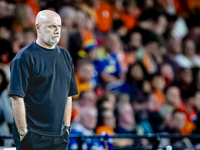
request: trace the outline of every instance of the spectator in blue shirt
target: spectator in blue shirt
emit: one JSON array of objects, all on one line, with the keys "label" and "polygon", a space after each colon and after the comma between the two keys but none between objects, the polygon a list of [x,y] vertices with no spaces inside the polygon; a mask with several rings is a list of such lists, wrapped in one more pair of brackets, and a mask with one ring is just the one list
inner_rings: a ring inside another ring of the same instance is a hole
[{"label": "spectator in blue shirt", "polygon": [[113,51],[114,45],[116,45],[115,40],[116,42],[115,37],[116,35],[111,33],[106,37],[105,42],[105,51],[106,53],[103,59],[98,61],[99,62],[95,64],[98,69],[99,75],[100,73],[100,78],[103,82],[104,83],[110,83],[119,80],[121,77],[121,68],[118,60],[116,55]]},{"label": "spectator in blue shirt", "polygon": [[[72,130],[71,134],[76,134],[81,135],[90,136],[95,134],[94,130],[96,126],[97,122],[97,110],[95,107],[91,106],[84,106],[86,107],[81,108],[80,115],[80,119],[78,124],[73,124],[72,126]],[[84,139],[82,147],[83,150],[89,149],[90,150],[103,150],[103,146],[99,139],[92,138],[88,138]],[[70,149],[73,150],[78,149],[78,143],[76,139],[70,139],[69,146]]]}]

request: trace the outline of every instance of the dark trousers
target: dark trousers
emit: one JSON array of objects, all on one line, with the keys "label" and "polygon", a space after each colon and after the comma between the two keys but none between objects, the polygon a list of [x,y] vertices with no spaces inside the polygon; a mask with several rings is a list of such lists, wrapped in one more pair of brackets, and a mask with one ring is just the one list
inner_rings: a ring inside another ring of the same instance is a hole
[{"label": "dark trousers", "polygon": [[40,135],[29,131],[28,132],[24,138],[23,138],[21,142],[20,139],[17,129],[13,127],[13,137],[15,142],[16,148],[18,150],[65,150],[67,149],[68,141],[69,136],[67,132],[62,136],[58,137],[53,137]]}]

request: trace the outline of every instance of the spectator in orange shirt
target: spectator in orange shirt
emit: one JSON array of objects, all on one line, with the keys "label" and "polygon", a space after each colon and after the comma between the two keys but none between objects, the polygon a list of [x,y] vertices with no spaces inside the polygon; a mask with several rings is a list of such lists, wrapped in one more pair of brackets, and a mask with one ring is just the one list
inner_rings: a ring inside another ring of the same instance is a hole
[{"label": "spectator in orange shirt", "polygon": [[164,102],[164,98],[163,91],[165,87],[165,81],[163,77],[164,76],[155,75],[157,76],[153,77],[151,84],[152,82],[152,87],[154,94],[155,92],[156,98],[156,99],[161,106],[162,106]]},{"label": "spectator in orange shirt", "polygon": [[183,106],[181,107],[179,107],[179,109],[186,113],[187,117],[187,122],[195,122],[197,119],[197,102],[194,96],[194,92],[192,91],[186,91],[183,93],[181,94],[184,95],[183,98],[184,96],[183,101]]},{"label": "spectator in orange shirt", "polygon": [[92,86],[93,75],[94,73],[94,66],[92,62],[85,60],[79,60],[77,63],[75,70],[76,74],[76,80],[79,93],[86,90],[94,88]]},{"label": "spectator in orange shirt", "polygon": [[185,113],[186,117],[186,125],[182,128],[181,133],[184,134],[191,134],[192,132],[195,128],[195,124],[194,122],[198,119],[197,116],[197,106],[196,99],[195,99],[192,91],[183,91],[185,92],[181,94],[184,95],[183,104],[178,107],[178,111],[179,110]]},{"label": "spectator in orange shirt", "polygon": [[79,123],[80,117],[80,109],[85,106],[91,107],[95,107],[96,105],[96,97],[95,93],[91,90],[84,90],[86,91],[82,91],[79,95],[78,100],[73,101],[72,111],[71,122],[75,123],[75,125],[78,121]]},{"label": "spectator in orange shirt", "polygon": [[116,122],[115,117],[112,110],[100,109],[98,115],[99,113],[98,123],[96,131],[97,134],[102,134],[104,132],[108,134],[108,135],[112,135],[115,134],[114,129],[116,125]]},{"label": "spectator in orange shirt", "polygon": [[160,71],[161,69],[161,74],[164,78],[165,80],[165,84],[166,86],[169,85],[173,80],[174,82],[174,75],[175,77],[173,70],[174,69],[170,66],[172,65],[170,65],[166,63],[167,64],[164,64],[162,65]]},{"label": "spectator in orange shirt", "polygon": [[137,9],[136,2],[133,0],[123,0],[123,9],[124,10],[120,11],[120,18],[124,23],[128,31],[129,30],[130,30],[136,26],[136,19],[138,15],[139,17],[140,11],[139,13]]},{"label": "spectator in orange shirt", "polygon": [[169,133],[181,133],[181,131],[184,127],[186,124],[186,114],[183,112],[179,110],[174,110],[172,114],[172,116],[170,120],[169,124],[167,124],[164,130],[165,131]]},{"label": "spectator in orange shirt", "polygon": [[108,3],[104,0],[100,3],[100,4],[98,9],[96,11],[98,19],[98,28],[100,32],[103,32],[107,33],[110,29],[112,25],[113,20],[112,15],[112,8],[109,3]]},{"label": "spectator in orange shirt", "polygon": [[165,123],[170,123],[173,111],[179,107],[181,107],[183,104],[182,103],[180,89],[179,91],[178,87],[174,86],[170,86],[166,88],[164,92],[165,92],[164,100],[164,104],[161,109],[160,112],[160,113],[164,119],[165,121]]}]

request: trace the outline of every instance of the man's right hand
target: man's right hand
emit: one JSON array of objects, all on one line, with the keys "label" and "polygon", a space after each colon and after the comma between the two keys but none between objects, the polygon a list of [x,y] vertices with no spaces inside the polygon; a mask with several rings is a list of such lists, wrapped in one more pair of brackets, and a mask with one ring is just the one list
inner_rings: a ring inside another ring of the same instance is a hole
[{"label": "man's right hand", "polygon": [[24,137],[25,137],[27,133],[23,136],[20,136],[20,141],[22,141]]},{"label": "man's right hand", "polygon": [[19,134],[20,140],[21,141],[22,141],[28,132],[28,128],[25,133],[22,135]]}]

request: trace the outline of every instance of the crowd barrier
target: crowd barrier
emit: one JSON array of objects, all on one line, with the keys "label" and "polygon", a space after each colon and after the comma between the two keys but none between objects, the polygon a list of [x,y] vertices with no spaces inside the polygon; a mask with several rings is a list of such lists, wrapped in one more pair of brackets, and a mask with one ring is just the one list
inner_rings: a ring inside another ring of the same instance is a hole
[{"label": "crowd barrier", "polygon": [[[69,137],[71,139],[77,139],[78,146],[78,150],[82,150],[82,148],[83,140],[87,138],[94,138],[103,140],[105,142],[105,146],[106,146],[107,140],[111,138],[112,139],[118,138],[122,138],[137,139],[147,139],[151,141],[152,145],[152,146],[151,150],[177,150],[175,149],[174,149],[169,145],[165,147],[161,147],[159,146],[161,139],[195,139],[199,140],[199,144],[200,142],[200,134],[183,135],[177,134],[171,134],[161,133],[157,134],[153,133],[149,133],[149,134],[140,135],[132,134],[116,134],[111,136],[105,135],[97,135],[87,136],[74,134],[70,134]],[[13,138],[12,134],[4,135],[6,134],[0,134],[0,140],[4,139],[8,139]],[[185,150],[196,150],[191,144],[190,142],[189,142]],[[15,150],[15,148],[6,148],[0,147],[0,150]],[[136,149],[137,150],[137,148],[132,147],[132,149]],[[143,150],[140,148],[138,148],[138,150]],[[121,148],[124,150],[126,149]],[[115,149],[118,150],[120,149]],[[108,148],[107,150],[109,150]]]}]

